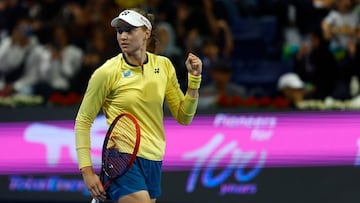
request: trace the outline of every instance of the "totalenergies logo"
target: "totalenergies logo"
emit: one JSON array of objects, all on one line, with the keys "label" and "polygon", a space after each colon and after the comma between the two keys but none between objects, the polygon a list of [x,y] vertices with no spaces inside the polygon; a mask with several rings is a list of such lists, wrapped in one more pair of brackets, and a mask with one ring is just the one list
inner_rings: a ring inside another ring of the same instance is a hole
[{"label": "totalenergies logo", "polygon": [[[219,187],[219,195],[234,194],[255,194],[257,191],[257,185],[251,181],[260,173],[266,162],[267,154],[266,150],[248,150],[246,151],[241,148],[238,140],[225,141],[226,134],[221,133],[216,133],[209,141],[203,145],[192,151],[187,152],[183,154],[183,160],[195,160],[192,170],[189,175],[186,186],[186,191],[190,193],[194,191],[199,181],[204,188],[212,188]],[[224,114],[220,114],[214,118],[214,126],[222,125],[228,127],[234,128],[239,125],[253,128],[249,137],[254,141],[265,141],[270,139],[272,135],[272,129],[276,124],[276,119],[272,118],[270,119],[262,117],[257,119],[242,117],[228,117]],[[265,123],[267,130],[262,130],[259,125],[264,126]],[[236,181],[229,183],[230,177],[231,179]]]}]

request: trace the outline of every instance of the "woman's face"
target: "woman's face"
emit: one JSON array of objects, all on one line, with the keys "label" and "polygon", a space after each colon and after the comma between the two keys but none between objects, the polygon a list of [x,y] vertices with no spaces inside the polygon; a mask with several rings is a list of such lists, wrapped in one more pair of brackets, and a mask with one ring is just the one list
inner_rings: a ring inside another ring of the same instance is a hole
[{"label": "woman's face", "polygon": [[122,52],[130,54],[134,53],[139,50],[144,49],[146,50],[147,40],[150,36],[150,30],[145,29],[142,27],[135,27],[123,26],[117,28],[117,40]]}]

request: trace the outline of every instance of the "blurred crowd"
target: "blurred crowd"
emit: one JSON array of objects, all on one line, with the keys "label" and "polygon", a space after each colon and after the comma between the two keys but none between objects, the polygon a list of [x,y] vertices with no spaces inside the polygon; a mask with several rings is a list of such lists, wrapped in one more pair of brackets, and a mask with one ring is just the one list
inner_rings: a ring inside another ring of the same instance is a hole
[{"label": "blurred crowd", "polygon": [[[116,41],[116,32],[110,25],[110,21],[123,9],[137,7],[156,15],[156,33],[158,40],[154,52],[169,57],[175,66],[180,86],[185,91],[187,84],[187,75],[184,61],[187,53],[192,52],[200,56],[203,61],[203,77],[200,95],[200,108],[218,107],[291,108],[325,108],[337,104],[336,108],[354,108],[359,94],[360,58],[360,1],[356,0],[165,0],[61,0],[1,0],[0,5],[0,105],[34,104],[39,105],[77,105],[81,100],[91,74],[108,59],[122,52]],[[312,103],[306,101],[317,101]]]}]

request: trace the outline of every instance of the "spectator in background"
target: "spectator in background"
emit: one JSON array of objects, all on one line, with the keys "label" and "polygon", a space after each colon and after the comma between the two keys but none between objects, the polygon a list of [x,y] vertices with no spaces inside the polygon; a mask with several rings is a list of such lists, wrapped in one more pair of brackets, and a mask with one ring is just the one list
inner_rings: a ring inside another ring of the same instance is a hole
[{"label": "spectator in background", "polygon": [[[287,8],[287,12],[286,23],[284,27],[284,43],[286,48],[285,53],[286,58],[292,58],[299,50],[301,48],[302,38],[306,38],[309,32],[313,31],[313,29],[321,29],[321,25],[324,18],[329,12],[332,8],[332,0],[295,0],[290,2]],[[284,19],[278,20],[279,21],[285,21]]]},{"label": "spectator in background", "polygon": [[181,90],[182,88],[183,92],[186,90],[187,86],[186,79],[187,81],[187,73],[185,69],[184,71],[183,64],[184,59],[185,61],[185,56],[183,56],[182,51],[176,44],[176,38],[174,30],[171,24],[170,24],[166,22],[160,22],[156,25],[157,31],[158,43],[156,44],[156,48],[155,53],[156,53],[160,55],[166,56],[170,59],[174,66],[176,70],[176,73],[180,84]]},{"label": "spectator in background", "polygon": [[246,89],[243,87],[236,84],[232,82],[233,73],[231,64],[226,60],[219,59],[213,63],[212,63],[209,71],[212,82],[202,87],[200,91],[201,96],[199,100],[199,106],[205,108],[213,105],[217,105],[225,107],[231,107],[236,106],[240,104],[241,99],[246,97]]},{"label": "spectator in background", "polygon": [[351,63],[351,59],[348,57],[349,53],[349,46],[356,42],[356,30],[359,23],[359,17],[353,9],[353,2],[350,0],[338,0],[334,2],[334,8],[330,12],[324,19],[322,23],[324,38],[330,42],[330,48],[335,56],[337,63],[338,70],[337,71],[337,77],[336,81],[337,83],[333,95],[336,99],[340,99],[344,100],[350,98],[350,84],[352,73]]},{"label": "spectator in background", "polygon": [[66,8],[67,1],[43,0],[41,1],[26,1],[27,9],[29,10],[28,15],[32,22],[32,27],[34,34],[38,37],[41,44],[46,44],[50,42],[52,37],[50,33],[51,33],[53,27],[59,24],[65,23],[69,21],[71,17],[68,12]]},{"label": "spectator in background", "polygon": [[337,64],[334,56],[329,49],[328,42],[324,40],[322,32],[320,27],[316,24],[314,24],[312,31],[309,31],[305,39],[302,43],[299,50],[295,56],[294,65],[294,70],[305,83],[312,88],[312,94],[307,96],[316,99],[324,99],[328,96],[330,96],[333,94],[336,82]]},{"label": "spectator in background", "polygon": [[350,0],[335,0],[334,3],[334,7],[322,21],[322,26],[324,37],[325,39],[330,41],[330,48],[335,51],[340,50],[348,51],[348,47],[349,41],[353,41],[357,39],[355,39],[356,29],[359,24],[359,17],[354,9],[353,2]]},{"label": "spectator in background", "polygon": [[24,72],[19,79],[8,85],[9,89],[12,93],[21,94],[25,95],[32,96],[36,95],[36,87],[41,83],[48,83],[48,78],[50,67],[50,51],[44,46],[39,44],[39,45],[34,47],[28,57],[26,64],[24,68]]},{"label": "spectator in background", "polygon": [[21,0],[3,0],[1,1],[0,2],[0,33],[2,32],[6,34],[6,35],[10,35],[10,34],[16,25],[18,21],[24,18],[28,17],[28,10],[24,5]]},{"label": "spectator in background", "polygon": [[[207,67],[211,67],[214,62],[220,59],[226,59],[230,60],[234,46],[233,41],[233,35],[227,22],[225,16],[215,16],[217,10],[222,9],[222,6],[214,7],[216,1],[210,0],[201,0],[203,1],[192,2],[186,1],[184,8],[178,7],[180,13],[188,16],[180,16],[184,19],[182,23],[176,24],[178,29],[186,31],[182,42],[185,52],[194,52],[198,53],[203,61],[204,68],[203,75],[202,85],[206,85],[212,81]],[[181,11],[181,9],[190,9],[186,11]],[[177,36],[181,38],[181,33]]]},{"label": "spectator in background", "polygon": [[220,54],[224,57],[228,58],[231,56],[233,49],[233,36],[231,31],[229,25],[224,16],[215,16],[215,10],[220,8],[215,8],[213,0],[192,1],[182,0],[179,4],[177,8],[176,33],[180,44],[183,49],[187,52],[198,52],[203,38],[213,38],[216,42],[220,48]]},{"label": "spectator in background", "polygon": [[73,91],[79,94],[83,95],[86,89],[88,80],[89,80],[93,72],[110,57],[116,55],[119,49],[112,49],[112,46],[109,46],[107,39],[108,39],[107,33],[100,27],[96,27],[98,28],[93,29],[90,35],[91,36],[87,42],[84,50],[83,60],[81,69],[76,74],[71,81],[72,82],[71,86]]},{"label": "spectator in background", "polygon": [[38,45],[32,49],[28,56],[28,59],[25,64],[23,74],[7,86],[6,90],[10,93],[14,92],[31,95],[41,95],[46,101],[50,99],[51,101],[51,96],[59,94],[64,97],[62,103],[66,103],[66,98],[70,93],[83,87],[83,84],[78,84],[84,81],[79,81],[76,77],[82,66],[83,58],[83,51],[78,47],[74,45],[69,41],[68,34],[65,27],[57,24],[52,31],[52,41],[46,45]]},{"label": "spectator in background", "polygon": [[3,39],[0,43],[0,80],[2,84],[0,88],[0,95],[6,96],[12,93],[13,91],[12,83],[21,77],[23,73],[26,66],[31,66],[32,62],[29,61],[29,57],[32,53],[34,47],[38,45],[38,41],[36,37],[32,32],[30,21],[28,18],[21,18],[16,24],[14,28],[11,33],[11,35]]},{"label": "spectator in background", "polygon": [[156,52],[162,55],[169,57],[175,56],[179,56],[181,52],[181,50],[176,44],[175,38],[176,38],[174,30],[171,24],[170,24],[166,22],[160,22],[156,25],[157,29],[158,43],[156,47]]},{"label": "spectator in background", "polygon": [[353,97],[359,94],[360,93],[359,90],[360,86],[359,82],[360,76],[360,25],[357,29],[356,34],[356,38],[357,38],[356,42],[352,43],[349,44],[349,47],[348,56],[351,61],[351,72],[350,91],[350,95]]},{"label": "spectator in background", "polygon": [[295,14],[296,24],[299,30],[300,34],[305,35],[312,29],[314,25],[321,27],[321,24],[323,20],[328,14],[332,8],[332,4],[333,0],[293,0],[292,3],[295,6],[296,10]]},{"label": "spectator in background", "polygon": [[83,51],[78,47],[72,44],[69,40],[68,34],[66,29],[64,26],[58,25],[53,30],[52,35],[53,37],[52,42],[50,45],[51,53],[50,70],[48,78],[49,78],[49,85],[53,91],[58,91],[66,93],[70,92],[74,87],[71,86],[74,76],[78,73],[81,68],[83,59]]},{"label": "spectator in background", "polygon": [[[67,31],[74,45],[76,45],[81,48],[85,49],[86,44],[89,39],[89,30],[91,30],[95,27],[101,27],[107,34],[110,39],[116,36],[112,29],[109,28],[109,26],[104,26],[111,20],[113,16],[117,14],[117,7],[115,1],[99,0],[87,0],[83,2],[75,1],[70,1],[65,7],[68,15],[66,23],[67,27]],[[118,47],[113,46],[114,49]]]},{"label": "spectator in background", "polygon": [[222,58],[220,52],[220,48],[216,42],[217,41],[212,38],[204,38],[201,45],[200,53],[200,57],[202,60],[204,69],[202,77],[202,85],[206,85],[210,83],[212,79],[210,75],[210,70],[214,63]]},{"label": "spectator in background", "polygon": [[305,88],[305,84],[296,73],[285,73],[279,77],[277,86],[280,94],[282,96],[287,100],[290,106],[290,107],[295,108],[299,102],[303,101],[306,94]]}]

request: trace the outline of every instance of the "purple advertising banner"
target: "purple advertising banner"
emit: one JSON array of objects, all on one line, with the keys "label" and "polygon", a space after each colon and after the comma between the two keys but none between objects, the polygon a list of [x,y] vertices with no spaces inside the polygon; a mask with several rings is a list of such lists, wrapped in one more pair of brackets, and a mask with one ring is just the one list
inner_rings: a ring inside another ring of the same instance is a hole
[{"label": "purple advertising banner", "polygon": [[[179,125],[172,117],[166,117],[164,121],[167,144],[164,162],[164,171],[187,170],[193,170],[192,175],[196,176],[196,170],[202,168],[221,168],[232,169],[241,175],[241,169],[252,168],[254,173],[259,169],[267,167],[354,166],[360,165],[360,115],[356,112],[291,112],[287,113],[247,113],[204,115],[197,115],[190,126]],[[0,174],[33,174],[56,173],[78,173],[76,156],[74,130],[74,121],[25,122],[0,123],[0,137],[2,144],[0,151]],[[94,165],[97,171],[100,167],[102,142],[107,128],[104,116],[98,116],[91,129],[92,156]]]}]

